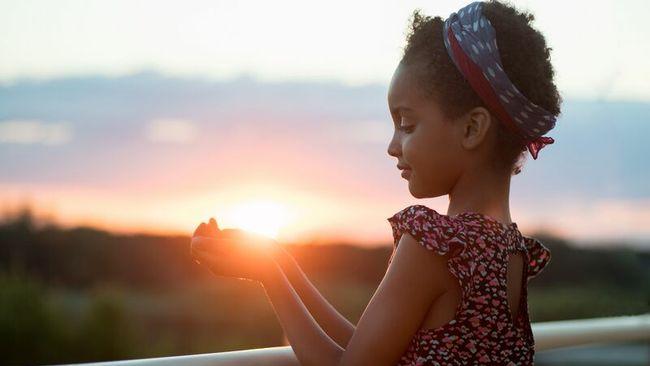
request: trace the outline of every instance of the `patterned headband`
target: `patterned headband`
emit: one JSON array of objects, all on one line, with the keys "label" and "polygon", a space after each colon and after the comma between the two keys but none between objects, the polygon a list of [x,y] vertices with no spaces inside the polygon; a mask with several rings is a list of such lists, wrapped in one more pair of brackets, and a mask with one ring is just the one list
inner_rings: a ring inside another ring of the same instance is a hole
[{"label": "patterned headband", "polygon": [[537,159],[538,152],[546,145],[554,142],[553,138],[542,136],[554,128],[556,119],[554,115],[532,102],[514,86],[503,69],[496,41],[496,33],[490,22],[482,13],[482,2],[474,2],[462,8],[456,13],[452,13],[445,21],[443,29],[443,37],[447,52],[458,69],[485,103],[493,114],[526,143],[533,159]]}]

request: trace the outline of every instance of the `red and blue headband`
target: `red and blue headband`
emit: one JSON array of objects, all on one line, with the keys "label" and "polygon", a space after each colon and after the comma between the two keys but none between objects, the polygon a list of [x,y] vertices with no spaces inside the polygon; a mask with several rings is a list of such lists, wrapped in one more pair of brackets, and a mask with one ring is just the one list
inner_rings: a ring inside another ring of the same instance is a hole
[{"label": "red and blue headband", "polygon": [[443,39],[449,55],[460,72],[467,80],[492,113],[512,131],[525,141],[533,159],[537,159],[538,153],[545,145],[554,143],[553,138],[542,136],[554,128],[556,119],[554,115],[532,102],[514,86],[503,69],[496,41],[496,33],[490,22],[482,13],[482,2],[473,2],[450,15],[445,21],[443,29]]}]

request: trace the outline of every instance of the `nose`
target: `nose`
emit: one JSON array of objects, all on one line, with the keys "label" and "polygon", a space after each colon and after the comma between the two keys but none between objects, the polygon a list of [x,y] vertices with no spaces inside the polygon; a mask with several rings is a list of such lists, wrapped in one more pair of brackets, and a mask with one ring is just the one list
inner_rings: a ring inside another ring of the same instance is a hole
[{"label": "nose", "polygon": [[401,145],[398,138],[397,137],[397,133],[394,133],[392,138],[388,146],[387,152],[390,156],[397,157],[401,156]]}]

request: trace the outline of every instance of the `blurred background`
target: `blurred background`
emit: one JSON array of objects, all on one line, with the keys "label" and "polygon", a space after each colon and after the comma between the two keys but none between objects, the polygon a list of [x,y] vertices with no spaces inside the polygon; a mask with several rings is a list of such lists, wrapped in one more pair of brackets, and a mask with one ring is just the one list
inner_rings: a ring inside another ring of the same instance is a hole
[{"label": "blurred background", "polygon": [[[213,277],[189,258],[189,237],[199,223],[215,216],[221,228],[236,227],[272,236],[288,248],[323,294],[353,322],[357,321],[384,273],[392,247],[391,229],[386,219],[410,204],[424,204],[445,214],[448,198],[414,200],[387,149],[393,127],[386,100],[389,81],[400,58],[410,15],[416,8],[444,18],[468,2],[456,1],[343,2],[257,1],[60,1],[0,0],[0,363],[5,364],[45,364],[110,360],[226,351],[288,344],[261,287],[251,282]],[[512,179],[511,214],[524,235],[536,237],[552,250],[553,258],[542,275],[529,283],[529,306],[532,322],[639,314],[650,310],[650,145],[649,31],[645,25],[650,6],[647,1],[513,1],[517,8],[535,13],[535,26],[546,36],[564,103],[556,128],[547,134],[556,140]],[[650,348],[645,343],[537,352],[536,363],[550,365],[647,364]]]}]

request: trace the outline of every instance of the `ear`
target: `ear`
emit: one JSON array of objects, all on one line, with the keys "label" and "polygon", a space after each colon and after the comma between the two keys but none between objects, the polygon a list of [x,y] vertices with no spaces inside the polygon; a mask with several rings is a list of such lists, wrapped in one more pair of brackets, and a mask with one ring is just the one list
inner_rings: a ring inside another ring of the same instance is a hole
[{"label": "ear", "polygon": [[461,123],[462,127],[462,138],[461,143],[463,147],[470,150],[476,148],[487,139],[488,132],[493,121],[490,113],[485,107],[475,107],[467,113],[465,117]]}]

